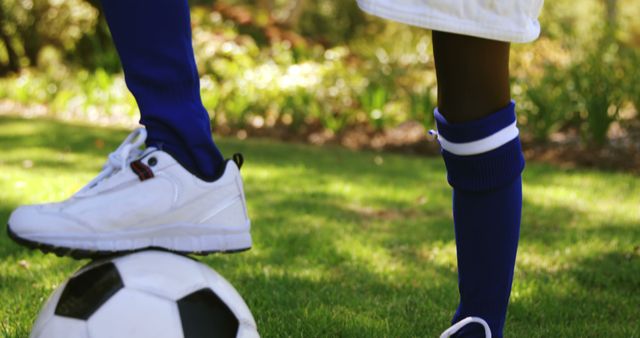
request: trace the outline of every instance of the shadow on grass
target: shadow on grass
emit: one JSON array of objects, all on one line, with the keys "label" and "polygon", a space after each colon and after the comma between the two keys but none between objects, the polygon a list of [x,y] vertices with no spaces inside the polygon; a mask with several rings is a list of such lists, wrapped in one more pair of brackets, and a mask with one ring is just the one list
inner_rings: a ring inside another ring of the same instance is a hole
[{"label": "shadow on grass", "polygon": [[115,147],[123,140],[127,133],[126,131],[119,129],[90,126],[43,119],[27,119],[0,116],[0,143],[4,149],[27,148],[44,148],[63,152],[86,153],[96,154],[106,152]]},{"label": "shadow on grass", "polygon": [[[526,337],[637,337],[640,333],[640,328],[637,324],[637,307],[640,302],[638,287],[640,283],[640,254],[637,248],[630,250],[621,249],[614,252],[598,254],[573,261],[567,268],[553,272],[527,272],[527,284],[532,285],[528,295],[511,303],[509,318],[512,332],[529,332]],[[535,331],[530,331],[529,327],[536,327]]]},{"label": "shadow on grass", "polygon": [[428,280],[420,280],[414,285],[408,284],[394,284],[362,269],[340,266],[340,273],[330,278],[315,280],[298,276],[292,273],[275,276],[270,276],[265,274],[236,278],[232,281],[238,287],[252,309],[264,337],[298,336],[303,337],[413,337],[417,336],[428,337],[436,336],[442,328],[446,327],[456,298],[455,276],[446,271],[440,277],[453,281],[444,285],[430,284]]},{"label": "shadow on grass", "polygon": [[[7,232],[6,228],[8,219],[10,214],[16,206],[13,203],[9,204],[4,200],[0,206],[0,219],[2,223],[2,234],[0,234],[0,260],[5,260],[11,257],[19,256],[29,251],[28,249],[20,246],[15,243],[7,236]],[[1,282],[0,285],[4,285]]]}]

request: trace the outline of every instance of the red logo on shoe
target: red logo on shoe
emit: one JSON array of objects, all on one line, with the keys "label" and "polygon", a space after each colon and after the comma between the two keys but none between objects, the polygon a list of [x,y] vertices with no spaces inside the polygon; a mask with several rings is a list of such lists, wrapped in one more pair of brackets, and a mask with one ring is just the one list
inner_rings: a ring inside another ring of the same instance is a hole
[{"label": "red logo on shoe", "polygon": [[140,181],[143,181],[154,177],[153,171],[146,165],[140,160],[136,160],[138,161],[131,162],[130,166],[134,173],[139,177]]}]

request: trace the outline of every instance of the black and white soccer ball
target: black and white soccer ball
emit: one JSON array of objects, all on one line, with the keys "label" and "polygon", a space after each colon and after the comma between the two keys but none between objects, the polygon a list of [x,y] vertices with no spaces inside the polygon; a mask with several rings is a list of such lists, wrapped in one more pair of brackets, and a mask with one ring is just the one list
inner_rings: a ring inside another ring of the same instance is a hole
[{"label": "black and white soccer ball", "polygon": [[259,337],[254,319],[247,305],[233,286],[217,273],[205,265],[187,257],[166,252],[150,250],[92,263],[81,269],[53,293],[39,314],[31,333],[31,338],[129,338],[176,338],[235,337],[250,338]]}]

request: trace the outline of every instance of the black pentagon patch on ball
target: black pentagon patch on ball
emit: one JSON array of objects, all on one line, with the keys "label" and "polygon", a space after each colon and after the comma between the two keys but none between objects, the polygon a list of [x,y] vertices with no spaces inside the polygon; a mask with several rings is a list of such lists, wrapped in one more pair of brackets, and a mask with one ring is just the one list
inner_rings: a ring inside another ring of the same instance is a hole
[{"label": "black pentagon patch on ball", "polygon": [[178,306],[184,334],[184,338],[231,338],[236,337],[239,325],[239,321],[229,308],[211,289],[205,288],[192,293],[184,297],[178,301]]},{"label": "black pentagon patch on ball", "polygon": [[62,293],[55,310],[55,314],[61,316],[79,319],[86,320],[119,290],[123,288],[124,284],[116,267],[113,263],[109,262],[87,270],[76,276],[70,278]]}]

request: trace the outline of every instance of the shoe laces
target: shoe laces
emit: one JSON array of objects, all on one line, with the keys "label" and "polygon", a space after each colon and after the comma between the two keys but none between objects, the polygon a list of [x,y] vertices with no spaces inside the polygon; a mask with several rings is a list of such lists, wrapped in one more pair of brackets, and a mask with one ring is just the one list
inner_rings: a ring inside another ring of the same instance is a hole
[{"label": "shoe laces", "polygon": [[471,323],[478,323],[483,326],[486,338],[491,338],[492,334],[489,326],[486,321],[479,317],[467,317],[462,320],[456,323],[443,332],[440,336],[440,338],[445,338],[449,337],[457,332],[465,326]]},{"label": "shoe laces", "polygon": [[110,153],[107,161],[98,175],[83,188],[79,192],[83,192],[96,187],[99,183],[125,168],[133,161],[139,157],[143,152],[140,148],[144,143],[148,134],[144,128],[137,128],[127,136],[127,137],[114,152]]}]

